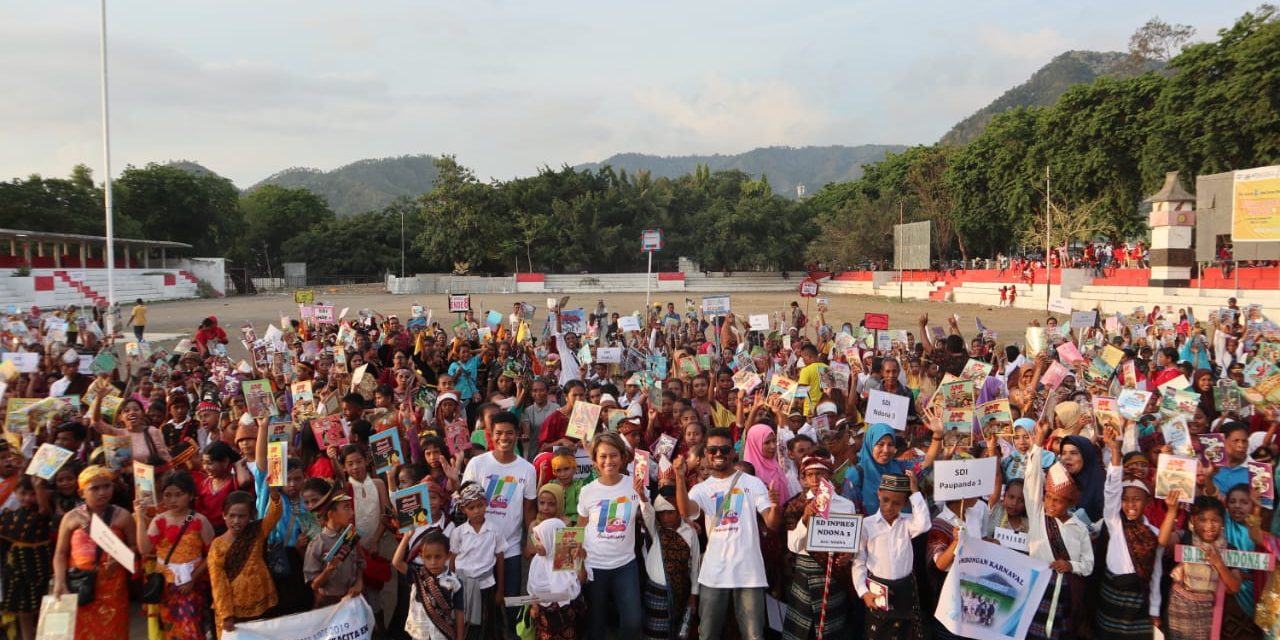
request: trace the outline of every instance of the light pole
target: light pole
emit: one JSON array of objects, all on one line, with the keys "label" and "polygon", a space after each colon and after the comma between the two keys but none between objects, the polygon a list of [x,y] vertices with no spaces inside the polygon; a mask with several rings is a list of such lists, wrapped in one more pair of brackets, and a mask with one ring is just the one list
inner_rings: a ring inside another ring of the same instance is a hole
[{"label": "light pole", "polygon": [[101,100],[104,176],[104,204],[106,247],[107,291],[108,311],[106,315],[109,326],[108,333],[113,334],[115,329],[113,321],[114,317],[111,312],[115,306],[114,289],[114,242],[112,200],[112,179],[110,158],[107,41],[107,23],[106,0],[100,0],[100,53],[101,75]]},{"label": "light pole", "polygon": [[400,278],[405,278],[405,227],[404,208],[400,206],[401,237],[401,261]]}]

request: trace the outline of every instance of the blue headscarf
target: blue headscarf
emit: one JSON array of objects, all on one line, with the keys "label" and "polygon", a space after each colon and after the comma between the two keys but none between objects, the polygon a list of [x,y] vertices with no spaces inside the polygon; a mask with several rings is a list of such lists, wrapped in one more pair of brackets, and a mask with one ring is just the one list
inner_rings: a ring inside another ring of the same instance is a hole
[{"label": "blue headscarf", "polygon": [[[1225,535],[1230,548],[1245,551],[1257,551],[1246,525],[1236,521],[1228,514],[1225,520]],[[1235,595],[1236,601],[1247,616],[1253,617],[1256,607],[1256,599],[1254,591],[1254,583],[1250,573],[1246,573],[1241,582],[1241,588]],[[1233,490],[1240,489],[1247,491],[1250,489],[1248,484],[1240,484],[1227,491],[1223,497],[1224,501]]]},{"label": "blue headscarf", "polygon": [[863,442],[858,461],[859,481],[858,493],[865,513],[874,515],[879,509],[878,490],[882,475],[886,473],[903,473],[906,467],[901,461],[894,459],[885,464],[879,464],[872,458],[872,450],[877,442],[886,437],[894,438],[896,432],[889,424],[876,423],[869,428]]},{"label": "blue headscarf", "polygon": [[1069,444],[1077,448],[1082,456],[1083,468],[1072,477],[1080,491],[1079,499],[1077,505],[1079,510],[1083,510],[1088,516],[1088,525],[1102,520],[1105,501],[1105,475],[1099,455],[1098,448],[1087,438],[1080,436],[1069,436],[1062,439],[1062,444]]}]

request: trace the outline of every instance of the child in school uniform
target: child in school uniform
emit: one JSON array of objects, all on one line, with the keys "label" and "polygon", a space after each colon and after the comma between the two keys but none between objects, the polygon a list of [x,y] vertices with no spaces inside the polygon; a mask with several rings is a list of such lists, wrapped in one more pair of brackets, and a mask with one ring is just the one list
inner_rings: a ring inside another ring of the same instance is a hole
[{"label": "child in school uniform", "polygon": [[354,522],[354,512],[351,498],[342,487],[334,485],[328,494],[314,510],[325,524],[318,535],[309,541],[304,562],[304,576],[314,591],[316,609],[331,605],[348,595],[359,596],[364,591],[363,574],[365,563],[364,556],[355,548],[339,551],[337,555],[326,562],[325,557],[343,535],[345,529]]},{"label": "child in school uniform", "polygon": [[[830,482],[834,467],[834,461],[823,447],[801,460],[798,465],[799,473],[805,489],[790,499],[784,507],[784,527],[787,531],[788,550],[794,555],[794,574],[790,582],[787,601],[788,607],[783,624],[782,637],[786,640],[804,640],[814,635],[821,613],[823,591],[827,591],[825,634],[838,638],[845,630],[847,618],[847,587],[833,575],[829,590],[825,581],[829,553],[811,552],[807,549],[808,528],[812,517],[820,513],[819,498],[823,481]],[[854,503],[833,491],[829,496],[829,513],[854,515],[857,511]],[[843,571],[852,561],[852,554],[840,553],[832,559],[833,571]]]},{"label": "child in school uniform", "polygon": [[1159,529],[1150,523],[1143,514],[1151,499],[1151,490],[1145,482],[1138,480],[1124,480],[1120,440],[1114,429],[1107,427],[1104,432],[1104,441],[1110,452],[1106,474],[1103,520],[1109,533],[1094,632],[1100,638],[1152,638],[1152,618],[1159,618],[1161,601],[1162,556],[1159,543]]},{"label": "child in school uniform", "polygon": [[407,574],[411,580],[411,591],[404,631],[415,640],[460,640],[466,637],[466,623],[462,582],[449,568],[450,539],[438,528],[428,528],[416,550],[415,558],[408,559],[409,546],[402,544],[396,551],[392,561],[393,567],[402,574]]},{"label": "child in school uniform", "polygon": [[487,501],[484,488],[473,482],[464,482],[454,500],[455,506],[467,519],[450,533],[450,547],[454,555],[452,567],[463,585],[464,607],[468,627],[467,637],[474,640],[501,639],[505,627],[502,602],[504,571],[505,539],[494,523],[486,520]]},{"label": "child in school uniform", "polygon": [[[1077,503],[1078,490],[1070,474],[1061,463],[1054,463],[1047,473],[1040,464],[1042,449],[1037,442],[1028,452],[1029,463],[1025,472],[1024,493],[1029,533],[1028,537],[1029,555],[1050,563],[1050,569],[1059,574],[1055,579],[1062,584],[1054,609],[1055,582],[1046,590],[1026,637],[1041,640],[1070,637],[1078,624],[1072,618],[1085,618],[1083,598],[1085,589],[1084,579],[1092,573],[1094,561],[1093,547],[1087,526],[1080,520],[1072,517],[1068,511]],[[1042,430],[1037,428],[1037,441]],[[1049,614],[1052,609],[1055,615],[1050,619]]]},{"label": "child in school uniform", "polygon": [[[878,491],[879,511],[864,521],[859,553],[854,557],[851,572],[854,589],[867,606],[864,636],[870,640],[919,640],[923,638],[923,619],[913,572],[914,560],[912,538],[927,532],[931,524],[927,502],[918,489],[914,474],[884,473]],[[913,512],[901,518],[903,509],[909,501]]]}]

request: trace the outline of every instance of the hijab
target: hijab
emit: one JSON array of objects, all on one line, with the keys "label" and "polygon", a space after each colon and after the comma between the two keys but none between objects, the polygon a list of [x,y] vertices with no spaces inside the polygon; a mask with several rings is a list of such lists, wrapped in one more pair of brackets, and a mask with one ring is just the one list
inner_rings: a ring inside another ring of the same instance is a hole
[{"label": "hijab", "polygon": [[1091,441],[1081,436],[1074,435],[1063,438],[1061,445],[1072,445],[1080,451],[1083,463],[1081,470],[1072,476],[1079,490],[1078,508],[1086,513],[1090,524],[1101,521],[1104,509],[1105,472],[1102,467],[1098,449]]},{"label": "hijab", "polygon": [[902,473],[906,466],[895,458],[884,464],[877,463],[872,456],[872,451],[877,443],[886,437],[891,438],[896,437],[893,428],[886,423],[876,423],[869,428],[859,453],[858,466],[860,487],[858,488],[863,507],[865,513],[873,514],[879,511],[878,487],[884,473]]},{"label": "hijab", "polygon": [[998,378],[994,376],[988,376],[980,388],[976,402],[979,407],[988,402],[1007,397],[1007,392],[1005,388],[1005,384]]},{"label": "hijab", "polygon": [[778,504],[784,504],[790,497],[786,475],[775,457],[766,457],[763,453],[763,446],[768,437],[775,435],[772,427],[764,424],[756,424],[748,431],[744,448],[744,460],[754,467],[756,476],[771,490],[776,492],[778,496]]}]

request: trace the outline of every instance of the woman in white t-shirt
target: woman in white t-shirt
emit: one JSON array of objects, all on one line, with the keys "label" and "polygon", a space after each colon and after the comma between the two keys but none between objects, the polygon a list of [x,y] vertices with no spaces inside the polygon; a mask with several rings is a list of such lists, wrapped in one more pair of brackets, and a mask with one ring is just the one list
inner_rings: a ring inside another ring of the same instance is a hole
[{"label": "woman in white t-shirt", "polygon": [[615,637],[621,640],[639,639],[641,632],[639,570],[635,552],[636,518],[640,501],[644,499],[643,486],[624,473],[632,454],[618,433],[604,432],[596,435],[591,444],[591,456],[598,473],[598,478],[582,488],[577,504],[578,526],[585,528],[583,546],[586,553],[585,565],[590,571],[591,577],[585,588],[590,629],[599,633],[606,628],[609,610],[618,611],[619,628]]}]

